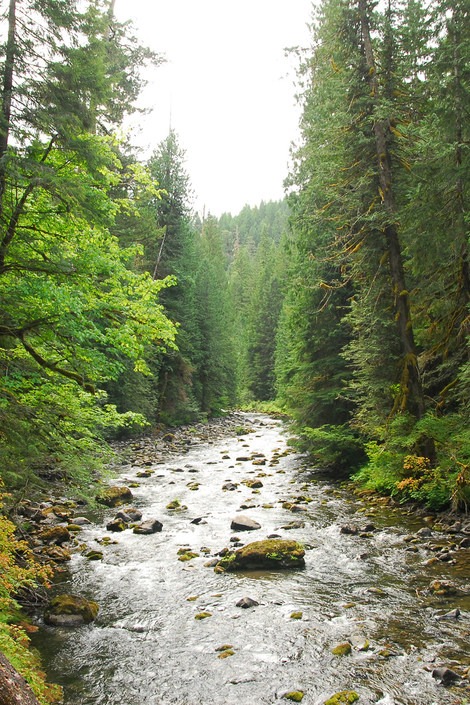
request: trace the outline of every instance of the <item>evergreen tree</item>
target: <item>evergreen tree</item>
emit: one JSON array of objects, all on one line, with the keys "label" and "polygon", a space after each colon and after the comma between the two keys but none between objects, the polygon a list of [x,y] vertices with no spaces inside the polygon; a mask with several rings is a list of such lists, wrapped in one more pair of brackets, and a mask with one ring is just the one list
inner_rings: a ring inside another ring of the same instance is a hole
[{"label": "evergreen tree", "polygon": [[228,295],[228,283],[225,258],[222,240],[216,219],[210,216],[204,221],[201,234],[202,254],[197,272],[195,293],[197,324],[199,335],[199,343],[195,361],[195,372],[193,378],[194,392],[202,411],[208,414],[215,414],[234,405],[236,394],[236,379],[234,346],[231,332],[233,316]]}]

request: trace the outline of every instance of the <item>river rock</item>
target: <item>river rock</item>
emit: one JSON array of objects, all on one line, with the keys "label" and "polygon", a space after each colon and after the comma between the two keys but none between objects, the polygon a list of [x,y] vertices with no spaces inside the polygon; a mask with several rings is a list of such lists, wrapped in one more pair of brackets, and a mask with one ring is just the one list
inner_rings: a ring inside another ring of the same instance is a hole
[{"label": "river rock", "polygon": [[55,545],[48,545],[41,550],[41,554],[46,556],[50,559],[56,563],[63,563],[67,562],[71,560],[71,554],[68,550],[61,546]]},{"label": "river rock", "polygon": [[256,600],[255,600],[249,597],[242,597],[236,604],[237,607],[240,607],[245,609],[260,605],[259,604]]},{"label": "river rock", "polygon": [[226,482],[222,487],[222,490],[227,491],[234,491],[237,489],[238,485],[237,483],[230,482]]},{"label": "river rock", "polygon": [[258,489],[262,487],[263,487],[263,483],[259,480],[256,479],[252,480],[248,479],[242,481],[244,485],[245,485],[249,488],[254,489]]},{"label": "river rock", "polygon": [[461,613],[459,608],[457,608],[453,610],[442,615],[437,616],[436,618],[438,621],[447,620],[457,620],[460,616]]},{"label": "river rock", "polygon": [[432,530],[428,527],[423,527],[416,532],[416,536],[427,538],[432,536]]},{"label": "river rock", "polygon": [[292,521],[285,525],[282,525],[280,528],[284,530],[291,530],[304,528],[305,524],[303,521],[299,520],[295,521]]},{"label": "river rock", "polygon": [[74,517],[73,521],[75,522],[73,523],[79,526],[82,526],[91,524],[91,521],[85,517],[79,517]]},{"label": "river rock", "polygon": [[440,681],[444,685],[449,685],[461,679],[459,675],[450,669],[446,667],[440,667],[432,670],[432,677]]},{"label": "river rock", "polygon": [[44,614],[44,619],[46,623],[54,626],[59,626],[74,627],[89,623],[95,620],[99,610],[99,607],[97,603],[78,596],[66,594],[62,594],[52,598]]},{"label": "river rock", "polygon": [[227,571],[232,571],[242,569],[280,569],[304,567],[305,563],[304,559],[305,551],[301,544],[293,540],[273,539],[267,539],[263,541],[257,541],[240,548],[233,553],[227,553],[218,564],[218,567]]},{"label": "river rock", "polygon": [[257,522],[249,517],[245,515],[236,515],[232,520],[231,525],[231,529],[237,531],[248,531],[260,529],[261,525]]},{"label": "river rock", "polygon": [[346,524],[346,525],[341,526],[340,531],[341,534],[350,535],[357,535],[359,532],[359,527],[355,525],[350,524]]},{"label": "river rock", "polygon": [[121,532],[127,529],[128,528],[128,524],[124,521],[121,519],[114,519],[106,525],[106,529],[109,531],[117,532]]},{"label": "river rock", "polygon": [[335,694],[325,701],[324,705],[351,705],[359,699],[359,695],[354,691],[344,690],[346,691],[341,691]]},{"label": "river rock", "polygon": [[126,503],[132,500],[133,496],[131,491],[128,487],[122,486],[112,486],[105,489],[98,495],[96,497],[96,501],[109,507],[115,507]]},{"label": "river rock", "polygon": [[129,507],[131,508],[126,508],[121,510],[116,513],[115,518],[119,520],[119,518],[128,523],[133,522],[140,521],[142,518],[142,512],[134,507]]},{"label": "river rock", "polygon": [[50,544],[61,545],[69,541],[71,537],[69,532],[67,528],[63,526],[54,526],[56,527],[46,528],[40,532],[39,537],[44,543]]},{"label": "river rock", "polygon": [[146,535],[157,533],[162,531],[163,525],[161,522],[155,519],[150,519],[152,520],[147,520],[143,522],[139,525],[134,527],[133,532],[137,534],[141,534]]}]

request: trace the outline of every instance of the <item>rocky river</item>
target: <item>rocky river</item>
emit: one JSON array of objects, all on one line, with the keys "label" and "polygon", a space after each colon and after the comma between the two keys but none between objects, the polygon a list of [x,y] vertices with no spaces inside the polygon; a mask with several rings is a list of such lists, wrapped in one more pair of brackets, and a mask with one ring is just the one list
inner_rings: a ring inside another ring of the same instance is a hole
[{"label": "rocky river", "polygon": [[[162,530],[142,535],[123,525],[120,532],[106,529],[118,511],[109,507],[86,514],[91,523],[82,525],[76,540],[80,546],[52,591],[84,596],[100,604],[96,621],[77,628],[41,624],[35,639],[51,680],[64,685],[65,705],[271,705],[293,701],[316,705],[328,702],[391,705],[470,704],[470,520],[466,517],[444,519],[412,513],[386,502],[372,502],[325,478],[288,447],[288,432],[282,421],[258,414],[238,414],[227,425],[188,428],[185,433],[122,444],[124,458],[112,483],[132,488],[132,504],[144,521],[159,520]],[[305,552],[305,568],[221,572],[213,568],[224,552],[271,536],[302,542]],[[245,531],[231,529],[232,519],[241,514],[261,527]]]}]

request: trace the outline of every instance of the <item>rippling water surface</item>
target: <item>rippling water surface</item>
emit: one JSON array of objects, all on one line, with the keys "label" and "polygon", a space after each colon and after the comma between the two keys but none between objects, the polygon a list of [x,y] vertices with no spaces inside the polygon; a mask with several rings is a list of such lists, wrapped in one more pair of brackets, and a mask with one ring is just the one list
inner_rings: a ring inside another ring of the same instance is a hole
[{"label": "rippling water surface", "polygon": [[[164,531],[146,537],[128,531],[111,535],[118,543],[103,547],[103,561],[90,561],[78,553],[74,555],[67,580],[59,589],[90,597],[100,604],[100,614],[95,624],[71,630],[42,626],[37,643],[51,679],[64,685],[66,705],[257,705],[281,703],[286,691],[303,690],[303,705],[319,705],[338,690],[353,689],[360,695],[359,704],[421,705],[470,703],[468,684],[447,688],[433,680],[431,670],[442,665],[461,669],[469,665],[470,604],[467,597],[435,598],[427,590],[433,578],[453,579],[461,588],[470,582],[469,551],[459,551],[457,565],[423,566],[429,555],[421,548],[409,552],[402,535],[417,531],[424,523],[393,511],[380,508],[371,519],[363,516],[367,509],[358,499],[318,478],[305,465],[304,458],[286,451],[286,435],[282,423],[260,415],[247,415],[242,421],[253,432],[188,447],[188,451],[152,468],[155,473],[134,490],[134,502],[147,518],[159,518]],[[224,547],[230,545],[232,517],[241,512],[260,522],[261,530],[238,534],[243,542],[262,539],[273,533],[305,543],[307,568],[297,571],[218,574],[204,565]],[[110,534],[104,527],[116,511],[108,510],[79,535],[89,546],[99,548],[96,540]],[[377,530],[366,537],[340,535],[343,523],[364,524],[372,520]],[[221,490],[226,481],[237,483],[261,475],[263,486],[257,493],[240,483],[235,491]],[[125,484],[136,479],[142,468],[137,464],[124,466],[118,481]],[[307,494],[311,501],[295,514],[281,504]],[[436,616],[459,606],[463,616],[455,622],[437,621]],[[347,640],[353,645],[351,655],[340,657],[331,654],[332,647]],[[178,561],[178,550],[184,546],[201,555],[189,562]],[[236,607],[237,601],[247,595],[261,604],[249,610]],[[266,466],[253,465],[251,461],[235,459],[264,453]],[[184,511],[169,511],[165,506],[175,498],[188,508]],[[234,654],[221,660],[218,646],[231,645]],[[292,530],[279,528],[298,520],[305,526]],[[205,610],[213,616],[199,621],[194,616]],[[302,612],[302,619],[292,619],[292,612]],[[205,520],[197,525],[190,522],[201,517]],[[201,483],[196,491],[187,485]],[[241,504],[254,505],[240,511]]]}]

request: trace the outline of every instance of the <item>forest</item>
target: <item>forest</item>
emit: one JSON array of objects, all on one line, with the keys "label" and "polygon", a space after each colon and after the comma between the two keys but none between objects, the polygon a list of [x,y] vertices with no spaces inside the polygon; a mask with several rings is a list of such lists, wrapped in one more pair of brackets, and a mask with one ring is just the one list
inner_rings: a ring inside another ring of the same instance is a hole
[{"label": "forest", "polygon": [[16,621],[18,588],[46,578],[47,568],[35,565],[13,522],[15,503],[24,496],[37,496],[59,481],[76,496],[89,499],[90,487],[111,460],[113,440],[140,436],[155,428],[200,422],[238,408],[265,410],[287,416],[297,447],[309,454],[312,464],[335,478],[349,478],[362,487],[437,510],[466,511],[470,505],[469,334],[470,9],[466,0],[324,0],[311,17],[311,47],[298,51],[298,97],[301,107],[301,139],[293,148],[284,201],[246,205],[240,213],[201,217],[193,212],[191,178],[185,167],[184,137],[171,130],[146,162],[121,135],[122,120],[134,110],[143,85],[142,66],[158,67],[164,59],[139,44],[130,25],[118,23],[105,0],[12,0],[2,3],[0,126],[0,471],[4,512],[0,524],[0,648],[29,679],[44,704],[51,698],[26,651]]}]

